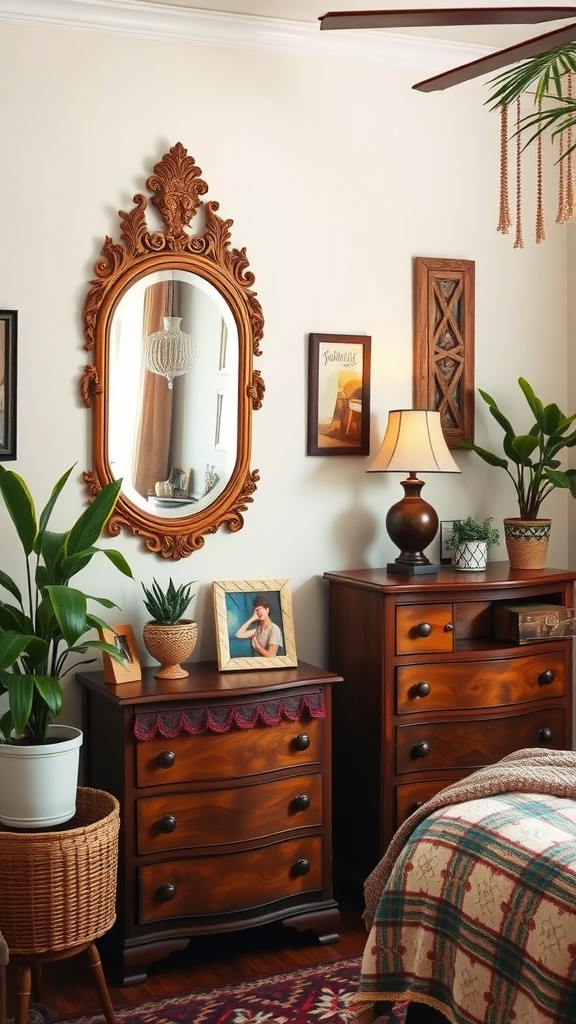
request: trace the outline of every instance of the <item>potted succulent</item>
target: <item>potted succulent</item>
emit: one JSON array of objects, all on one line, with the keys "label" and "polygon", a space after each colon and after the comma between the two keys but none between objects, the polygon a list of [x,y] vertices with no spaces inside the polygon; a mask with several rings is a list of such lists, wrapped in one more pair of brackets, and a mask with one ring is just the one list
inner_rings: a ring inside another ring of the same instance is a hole
[{"label": "potted succulent", "polygon": [[193,597],[191,590],[192,583],[182,584],[176,588],[171,578],[167,587],[164,591],[154,578],[150,589],[141,583],[144,594],[144,604],[152,618],[143,628],[143,639],[146,649],[160,664],[160,669],[154,673],[156,678],[183,678],[189,674],[180,664],[193,653],[198,635],[198,627],[196,621],[182,618]]},{"label": "potted succulent", "polygon": [[[108,598],[91,598],[69,582],[100,550],[124,575],[133,576],[121,552],[94,546],[114,508],[122,482],[114,481],[102,489],[69,530],[56,533],[47,529],[55,504],[74,466],[56,482],[48,502],[39,517],[27,485],[19,475],[0,466],[0,493],[23,550],[25,563],[25,593],[6,572],[0,570],[0,587],[14,599],[12,603],[0,599],[0,693],[8,695],[8,709],[0,719],[0,822],[17,827],[41,827],[67,821],[75,812],[79,748],[83,737],[80,730],[54,723],[63,708],[62,676],[74,666],[68,663],[71,656],[82,655],[93,649],[107,652],[113,659],[121,657],[115,647],[98,639],[86,639],[86,634],[105,623],[87,610],[90,599],[108,608],[116,607]],[[56,762],[65,754],[73,761],[64,768],[68,789],[58,780]],[[28,796],[33,805],[18,810]],[[37,767],[40,772],[39,778],[27,778]]]},{"label": "potted succulent", "polygon": [[[558,455],[562,450],[576,446],[576,430],[570,430],[576,414],[565,415],[555,403],[545,405],[525,379],[520,377],[518,382],[534,419],[524,433],[517,433],[492,396],[479,388],[479,393],[488,406],[490,413],[504,431],[502,456],[469,442],[463,442],[461,447],[474,451],[489,465],[504,469],[515,487],[519,515],[504,520],[505,538],[511,566],[515,568],[540,568],[544,565],[550,530],[550,520],[539,518],[542,503],[555,488],[565,488],[576,498],[576,469],[561,470]],[[532,541],[528,555],[524,554],[526,540]]]},{"label": "potted succulent", "polygon": [[454,552],[452,563],[458,570],[477,571],[486,568],[489,548],[499,543],[500,536],[498,530],[492,526],[493,516],[482,519],[473,516],[469,516],[464,519],[454,521],[451,536],[446,545],[449,550],[453,548]]}]

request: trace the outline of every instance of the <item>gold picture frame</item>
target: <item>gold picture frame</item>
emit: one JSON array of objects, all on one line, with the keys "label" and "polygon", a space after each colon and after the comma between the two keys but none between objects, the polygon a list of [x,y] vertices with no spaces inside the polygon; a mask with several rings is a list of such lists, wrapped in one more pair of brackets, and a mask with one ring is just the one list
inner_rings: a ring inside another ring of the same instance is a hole
[{"label": "gold picture frame", "polygon": [[[241,670],[250,671],[297,666],[297,661],[290,586],[287,579],[273,580],[213,581],[213,589],[218,665],[219,671]],[[267,641],[269,651],[275,648],[273,653],[264,653],[265,647],[258,645],[259,639]],[[263,617],[258,611],[258,607],[266,613]],[[264,624],[259,631],[258,621]],[[275,643],[280,638],[281,644]]]},{"label": "gold picture frame", "polygon": [[100,639],[105,642],[116,646],[123,658],[122,664],[103,651],[102,654],[104,678],[105,683],[118,684],[141,680],[141,667],[138,650],[132,625],[121,625],[110,625],[109,629],[98,629]]}]

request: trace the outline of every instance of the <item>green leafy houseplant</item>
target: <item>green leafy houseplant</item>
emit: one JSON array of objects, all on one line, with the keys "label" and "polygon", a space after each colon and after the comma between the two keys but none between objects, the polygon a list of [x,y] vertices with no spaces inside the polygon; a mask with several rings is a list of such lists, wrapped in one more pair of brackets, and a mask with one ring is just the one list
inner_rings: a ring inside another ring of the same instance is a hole
[{"label": "green leafy houseplant", "polygon": [[68,531],[59,534],[48,530],[49,521],[58,498],[74,467],[70,468],[57,482],[45,507],[38,518],[34,501],[26,484],[19,475],[0,466],[0,492],[21,544],[25,558],[26,593],[24,599],[16,582],[0,569],[0,586],[15,599],[16,604],[0,600],[0,693],[8,693],[8,710],[0,720],[0,728],[4,741],[43,744],[48,741],[48,728],[61,712],[63,701],[61,678],[72,666],[66,667],[70,655],[84,655],[90,648],[104,651],[120,662],[121,656],[115,646],[102,641],[85,639],[87,633],[98,626],[108,628],[104,622],[88,611],[88,601],[93,600],[107,608],[118,607],[106,598],[93,598],[69,585],[70,580],[100,551],[126,576],[132,577],[132,572],[120,551],[95,547],[96,543],[115,506],[122,481],[114,481],[103,488]]},{"label": "green leafy houseplant", "polygon": [[525,433],[517,433],[494,399],[486,392],[479,389],[480,395],[487,404],[491,414],[503,431],[503,455],[499,455],[470,442],[463,442],[461,447],[475,452],[489,465],[504,469],[512,481],[516,491],[519,518],[524,521],[538,519],[542,503],[555,487],[567,489],[576,498],[576,469],[561,471],[558,456],[562,450],[576,446],[576,430],[570,431],[570,426],[576,418],[576,413],[566,416],[555,403],[545,405],[525,379],[520,376],[518,383],[526,399],[534,420]]},{"label": "green leafy houseplant", "polygon": [[[535,111],[521,118],[518,131],[526,134],[525,147],[533,142],[543,133],[549,131],[552,140],[576,126],[576,98],[570,94],[567,76],[576,71],[576,41],[552,49],[507,68],[492,80],[492,91],[488,101],[494,109],[509,106],[524,94],[533,93]],[[576,140],[566,144],[559,158],[564,159],[576,146]]]},{"label": "green leafy houseplant", "polygon": [[469,516],[461,520],[455,520],[453,524],[452,534],[446,545],[448,549],[454,549],[466,542],[471,541],[480,541],[485,543],[487,548],[498,545],[500,537],[498,529],[492,526],[493,517],[489,517],[481,520],[473,516]]},{"label": "green leafy houseplant", "polygon": [[163,624],[176,623],[182,618],[192,599],[193,595],[191,591],[192,583],[182,584],[176,588],[171,578],[167,587],[164,591],[154,578],[151,588],[147,588],[142,582],[141,586],[144,592],[144,603],[154,622]]}]

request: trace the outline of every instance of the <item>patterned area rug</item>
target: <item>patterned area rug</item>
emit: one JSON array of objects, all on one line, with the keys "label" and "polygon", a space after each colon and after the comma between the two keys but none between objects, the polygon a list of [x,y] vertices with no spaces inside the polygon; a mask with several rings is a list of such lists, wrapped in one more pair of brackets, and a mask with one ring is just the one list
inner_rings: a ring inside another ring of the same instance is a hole
[{"label": "patterned area rug", "polygon": [[[357,987],[361,961],[359,957],[302,969],[288,974],[275,975],[233,986],[190,994],[118,1009],[116,1013],[119,1024],[221,1024],[333,1024],[352,1024],[352,1014],[348,1009],[351,997]],[[391,1012],[378,1018],[378,1024],[405,1024],[406,1004],[398,1004]],[[100,1024],[103,1018],[100,1011],[69,1019],[69,1024]]]}]

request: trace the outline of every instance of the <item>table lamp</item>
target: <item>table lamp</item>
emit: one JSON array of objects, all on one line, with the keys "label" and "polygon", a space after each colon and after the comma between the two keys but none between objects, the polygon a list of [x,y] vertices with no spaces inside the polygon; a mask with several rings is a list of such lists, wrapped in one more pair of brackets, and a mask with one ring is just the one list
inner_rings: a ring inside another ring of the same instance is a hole
[{"label": "table lamp", "polygon": [[440,413],[428,410],[391,410],[389,414],[388,424],[380,449],[367,472],[408,472],[408,478],[402,482],[404,497],[390,508],[386,517],[386,528],[391,539],[400,550],[400,554],[393,563],[388,563],[387,572],[408,575],[431,574],[438,570],[422,552],[433,541],[438,529],[438,517],[433,507],[422,498],[420,492],[425,483],[417,477],[416,472],[438,472],[451,473],[460,472],[446,444],[440,420]]}]

